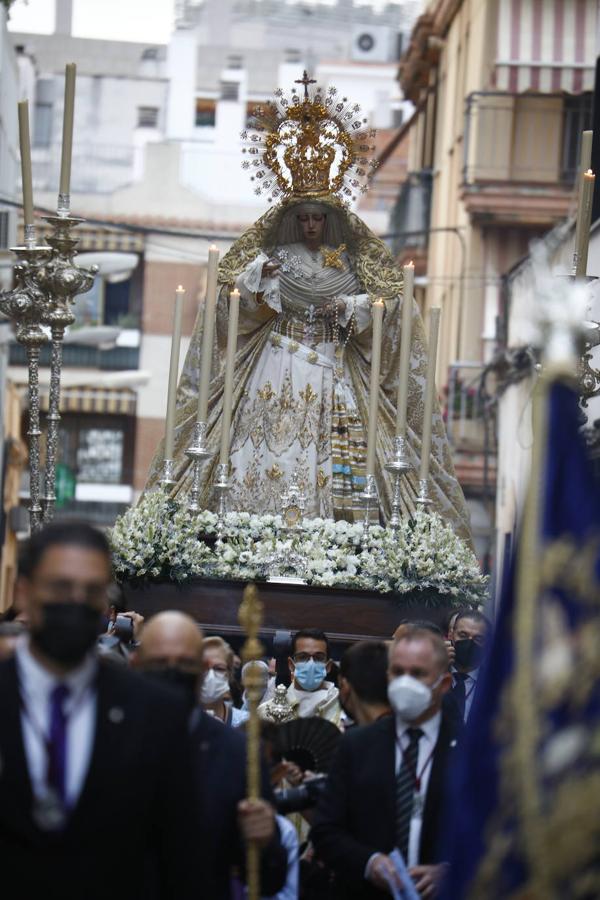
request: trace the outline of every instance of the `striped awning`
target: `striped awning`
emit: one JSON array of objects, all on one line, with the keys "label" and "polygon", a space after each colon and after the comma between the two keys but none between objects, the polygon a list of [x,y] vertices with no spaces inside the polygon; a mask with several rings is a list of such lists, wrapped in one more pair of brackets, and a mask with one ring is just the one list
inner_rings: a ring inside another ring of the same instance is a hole
[{"label": "striped awning", "polygon": [[598,23],[598,0],[502,0],[498,4],[497,55],[494,81],[496,89],[516,93],[531,90],[545,92],[565,92],[577,94],[593,90],[596,55],[596,39]]},{"label": "striped awning", "polygon": [[[117,388],[86,386],[63,386],[61,391],[60,408],[60,413],[91,413],[109,415],[125,415],[134,416],[136,412],[136,392],[129,388]],[[48,412],[49,397],[47,386],[40,386],[40,407],[42,411]],[[27,385],[21,385],[21,392],[25,399],[27,394]]]}]

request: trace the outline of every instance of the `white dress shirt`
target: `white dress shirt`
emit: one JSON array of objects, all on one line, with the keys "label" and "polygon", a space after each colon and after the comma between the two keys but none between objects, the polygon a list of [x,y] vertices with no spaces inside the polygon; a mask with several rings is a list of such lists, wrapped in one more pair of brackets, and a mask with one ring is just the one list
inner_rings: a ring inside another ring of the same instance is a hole
[{"label": "white dress shirt", "polygon": [[406,751],[410,741],[407,732],[409,728],[420,728],[423,733],[419,741],[416,774],[420,779],[420,792],[421,804],[415,804],[410,822],[408,850],[408,857],[405,861],[408,867],[418,865],[423,816],[423,811],[433,760],[433,752],[438,739],[441,722],[441,711],[434,716],[417,726],[396,718],[396,775],[398,775],[402,761],[402,750]]},{"label": "white dress shirt", "polygon": [[42,799],[48,790],[46,781],[48,761],[44,739],[49,736],[50,720],[51,692],[61,683],[69,687],[69,695],[64,707],[67,718],[66,729],[67,733],[65,790],[69,808],[73,808],[80,796],[89,767],[95,734],[97,697],[94,683],[97,670],[97,661],[95,655],[89,654],[80,666],[60,678],[52,674],[35,659],[29,648],[28,638],[18,643],[15,653],[22,701],[25,708],[21,710],[21,721],[26,759],[33,792],[36,798]]}]

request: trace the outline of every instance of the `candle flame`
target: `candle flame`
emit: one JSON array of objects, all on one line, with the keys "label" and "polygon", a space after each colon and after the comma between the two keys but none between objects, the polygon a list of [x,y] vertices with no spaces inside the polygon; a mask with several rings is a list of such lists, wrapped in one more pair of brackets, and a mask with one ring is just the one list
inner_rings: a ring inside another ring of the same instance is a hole
[{"label": "candle flame", "polygon": [[407,267],[413,267],[414,269],[414,262],[411,260],[410,260],[407,265]]},{"label": "candle flame", "polygon": [[176,290],[178,292],[185,292],[185,290],[183,286],[179,284]]},{"label": "candle flame", "polygon": [[588,177],[595,177],[593,171],[590,169],[588,169],[585,174]]}]

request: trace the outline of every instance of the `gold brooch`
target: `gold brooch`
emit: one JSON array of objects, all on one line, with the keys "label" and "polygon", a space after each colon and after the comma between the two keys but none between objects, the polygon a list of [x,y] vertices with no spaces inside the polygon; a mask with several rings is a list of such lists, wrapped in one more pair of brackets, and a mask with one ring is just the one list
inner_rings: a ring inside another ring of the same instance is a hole
[{"label": "gold brooch", "polygon": [[277,464],[273,464],[273,465],[270,469],[266,470],[266,474],[269,479],[274,481],[280,479],[284,474],[281,468]]},{"label": "gold brooch", "polygon": [[343,242],[337,249],[331,249],[331,250],[324,246],[321,247],[321,251],[323,258],[324,267],[340,269],[344,269],[344,263],[342,259],[342,253],[346,250],[346,246]]}]

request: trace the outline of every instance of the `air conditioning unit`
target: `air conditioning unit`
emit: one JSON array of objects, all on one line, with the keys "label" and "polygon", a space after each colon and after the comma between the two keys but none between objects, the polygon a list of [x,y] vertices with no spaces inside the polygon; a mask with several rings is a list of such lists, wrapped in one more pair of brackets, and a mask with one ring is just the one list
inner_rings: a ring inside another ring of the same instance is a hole
[{"label": "air conditioning unit", "polygon": [[384,63],[390,59],[390,29],[385,26],[365,26],[355,25],[352,34],[352,60],[356,61]]}]

